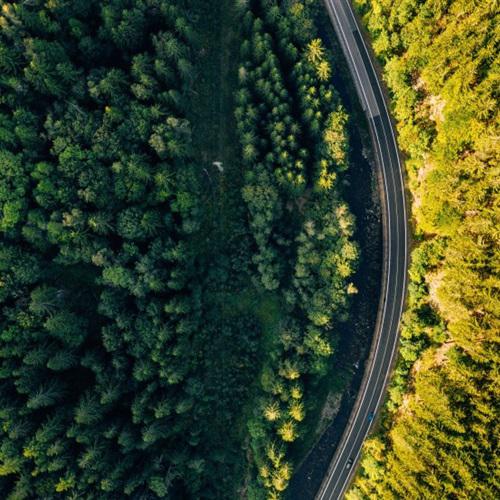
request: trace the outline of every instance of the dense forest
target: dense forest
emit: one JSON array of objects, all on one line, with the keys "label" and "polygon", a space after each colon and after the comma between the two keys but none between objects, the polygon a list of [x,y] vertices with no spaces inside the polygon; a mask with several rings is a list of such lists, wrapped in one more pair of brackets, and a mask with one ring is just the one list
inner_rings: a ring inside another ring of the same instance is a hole
[{"label": "dense forest", "polygon": [[498,2],[461,0],[355,0],[373,40],[373,47],[383,66],[384,75],[393,98],[393,109],[399,133],[399,143],[407,156],[406,165],[412,198],[416,240],[412,258],[408,304],[403,320],[400,357],[393,379],[381,431],[367,442],[360,472],[347,497],[351,500],[365,498],[464,498],[491,499],[500,497],[500,470],[498,466],[499,334],[499,215],[498,193],[500,174],[498,96],[500,72],[498,23],[500,19]]},{"label": "dense forest", "polygon": [[309,10],[301,2],[284,2],[290,5],[288,18],[282,15],[276,2],[266,1],[247,12],[243,19],[245,35],[241,48],[242,63],[239,69],[240,86],[236,98],[236,116],[246,174],[243,196],[248,208],[249,222],[256,248],[252,258],[257,270],[258,287],[273,294],[286,312],[274,338],[268,339],[268,352],[260,375],[259,403],[248,422],[251,449],[260,476],[273,499],[284,489],[290,477],[291,467],[286,458],[287,444],[297,440],[308,403],[308,395],[303,394],[309,380],[325,373],[335,338],[331,334],[332,321],[345,320],[347,294],[356,292],[354,284],[345,282],[353,272],[358,250],[351,240],[353,221],[346,205],[339,197],[337,176],[347,169],[348,142],[345,131],[347,116],[331,83],[331,57],[316,34]]},{"label": "dense forest", "polygon": [[353,238],[353,218],[342,196],[342,176],[348,167],[347,115],[330,80],[335,62],[316,31],[314,17],[321,5],[310,0],[199,1],[195,0],[45,0],[1,2],[0,19],[0,496],[5,499],[98,498],[279,498],[292,473],[291,444],[303,438],[305,417],[313,406],[315,384],[326,372],[339,337],[335,326],[345,320],[349,295],[357,291],[351,280],[359,252]]}]

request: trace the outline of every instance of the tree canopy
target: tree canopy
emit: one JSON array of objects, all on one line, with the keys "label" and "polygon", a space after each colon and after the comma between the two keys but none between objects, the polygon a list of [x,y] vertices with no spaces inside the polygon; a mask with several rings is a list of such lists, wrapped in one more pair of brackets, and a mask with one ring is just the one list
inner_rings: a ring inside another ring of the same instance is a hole
[{"label": "tree canopy", "polygon": [[412,256],[408,308],[403,320],[400,358],[391,386],[386,418],[381,432],[367,444],[361,470],[348,498],[495,498],[499,496],[498,441],[498,334],[500,330],[498,290],[498,226],[499,132],[498,103],[498,5],[494,2],[467,2],[356,0],[373,40],[373,47],[384,66],[384,74],[392,95],[401,146],[408,156],[406,163],[413,200],[413,211],[419,243]]},{"label": "tree canopy", "polygon": [[[278,498],[285,489],[292,472],[289,445],[304,435],[304,420],[314,398],[314,384],[323,375],[338,338],[335,326],[346,318],[348,290],[359,252],[353,238],[354,221],[344,200],[340,179],[349,164],[346,112],[330,80],[335,61],[315,28],[316,3],[308,1],[213,2],[180,0],[2,1],[0,16],[0,488],[2,498],[233,498],[244,489],[254,498]],[[220,60],[205,43],[221,43],[217,24],[224,12],[235,22],[222,30],[236,56],[228,59],[230,79],[222,83]],[[227,148],[223,170],[214,169],[212,156]],[[225,120],[234,125],[228,142],[220,126]],[[220,95],[212,89],[229,85]],[[214,140],[206,146],[204,133]]]}]

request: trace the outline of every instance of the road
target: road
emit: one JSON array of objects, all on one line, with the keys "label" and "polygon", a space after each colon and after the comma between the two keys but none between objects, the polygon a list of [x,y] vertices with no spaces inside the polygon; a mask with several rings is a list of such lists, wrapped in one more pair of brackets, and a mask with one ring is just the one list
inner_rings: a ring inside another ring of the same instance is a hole
[{"label": "road", "polygon": [[355,470],[363,444],[373,422],[370,414],[376,415],[383,401],[389,377],[397,349],[399,324],[405,298],[408,255],[407,218],[402,167],[395,137],[380,82],[351,6],[349,0],[323,0],[344,52],[362,106],[368,120],[378,167],[381,173],[384,241],[384,268],[379,310],[370,355],[365,367],[363,381],[348,423],[316,498],[318,500],[341,499]]}]

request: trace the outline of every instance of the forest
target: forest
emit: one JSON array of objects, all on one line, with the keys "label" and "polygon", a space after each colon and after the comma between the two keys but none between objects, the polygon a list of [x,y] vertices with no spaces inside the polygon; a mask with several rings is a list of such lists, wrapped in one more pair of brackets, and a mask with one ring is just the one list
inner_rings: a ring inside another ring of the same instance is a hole
[{"label": "forest", "polygon": [[[305,437],[304,420],[315,404],[315,388],[333,361],[339,336],[335,326],[345,321],[359,250],[353,237],[354,219],[344,199],[342,177],[349,167],[348,116],[331,81],[336,59],[321,39],[314,19],[322,5],[312,0],[205,1],[201,0],[0,0],[0,497],[7,499],[223,498],[280,499],[293,471],[292,445]],[[488,309],[475,321],[488,321]],[[473,363],[484,362],[478,353]]]},{"label": "forest", "polygon": [[373,48],[383,68],[384,77],[390,90],[400,146],[406,155],[406,167],[411,194],[415,239],[411,265],[408,303],[402,326],[400,356],[392,381],[381,427],[365,446],[360,472],[346,497],[350,500],[369,498],[492,499],[500,496],[500,470],[498,466],[499,417],[498,348],[500,326],[499,275],[500,263],[499,240],[500,215],[498,191],[500,177],[498,95],[500,71],[498,23],[500,19],[498,2],[459,0],[354,0],[373,41]]}]

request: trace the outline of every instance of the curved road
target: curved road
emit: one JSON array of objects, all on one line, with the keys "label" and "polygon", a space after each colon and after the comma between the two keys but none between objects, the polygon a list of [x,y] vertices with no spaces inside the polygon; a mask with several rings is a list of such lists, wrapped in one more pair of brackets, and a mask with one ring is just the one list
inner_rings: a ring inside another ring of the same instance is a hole
[{"label": "curved road", "polygon": [[382,403],[397,347],[399,323],[405,298],[408,248],[407,239],[407,219],[402,168],[394,133],[378,77],[351,6],[349,0],[323,0],[348,63],[361,104],[367,116],[378,166],[381,172],[383,186],[384,272],[378,316],[370,356],[365,367],[364,378],[348,424],[317,495],[317,500],[341,499],[355,470],[363,443],[370,429],[372,421]]}]

